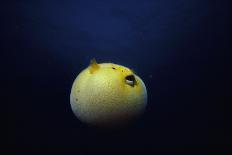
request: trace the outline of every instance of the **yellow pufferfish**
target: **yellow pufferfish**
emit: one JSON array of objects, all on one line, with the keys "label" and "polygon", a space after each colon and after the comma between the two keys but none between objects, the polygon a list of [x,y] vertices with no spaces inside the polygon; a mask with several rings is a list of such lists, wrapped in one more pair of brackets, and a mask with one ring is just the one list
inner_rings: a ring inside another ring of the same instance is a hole
[{"label": "yellow pufferfish", "polygon": [[117,64],[109,63],[104,63],[98,64],[95,59],[92,59],[89,66],[80,73],[76,78],[72,86],[70,97],[70,101],[72,110],[78,119],[88,124],[102,127],[106,127],[126,125],[130,123],[135,121],[144,112],[147,102],[147,94],[146,87],[143,81],[130,69],[126,67]]}]

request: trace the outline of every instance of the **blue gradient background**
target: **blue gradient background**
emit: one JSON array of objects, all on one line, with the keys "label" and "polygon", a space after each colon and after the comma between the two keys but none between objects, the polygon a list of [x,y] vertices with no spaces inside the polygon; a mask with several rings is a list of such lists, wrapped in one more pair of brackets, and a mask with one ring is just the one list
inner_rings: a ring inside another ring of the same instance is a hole
[{"label": "blue gradient background", "polygon": [[[226,90],[225,68],[226,62],[221,52],[230,51],[229,40],[229,7],[226,1],[190,0],[156,0],[152,1],[140,0],[109,1],[105,0],[95,1],[57,1],[24,1],[6,2],[1,5],[1,11],[4,16],[3,47],[7,54],[5,73],[8,83],[7,92],[8,138],[7,142],[10,148],[16,147],[18,151],[35,152],[67,152],[82,153],[106,151],[111,152],[146,152],[167,153],[174,152],[197,153],[221,152],[226,144],[224,103],[229,94]],[[137,124],[127,130],[119,131],[100,131],[89,127],[79,121],[72,113],[69,103],[69,96],[72,83],[79,72],[87,66],[91,58],[96,58],[98,62],[112,62],[127,66],[135,70],[144,81],[148,90],[148,106],[145,114]]]}]

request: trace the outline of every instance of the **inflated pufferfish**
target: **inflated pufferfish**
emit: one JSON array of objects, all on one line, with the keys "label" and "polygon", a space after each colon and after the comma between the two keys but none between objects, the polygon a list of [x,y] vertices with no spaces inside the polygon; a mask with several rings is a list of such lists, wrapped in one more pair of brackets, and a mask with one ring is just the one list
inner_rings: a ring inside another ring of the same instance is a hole
[{"label": "inflated pufferfish", "polygon": [[90,63],[90,65],[77,76],[74,82],[71,90],[70,101],[72,110],[79,120],[80,120],[91,125],[103,126],[107,126],[124,125],[134,121],[144,112],[147,102],[147,93],[145,85],[141,79],[130,69],[126,67],[119,65],[111,63],[106,63],[98,64],[94,58]]}]

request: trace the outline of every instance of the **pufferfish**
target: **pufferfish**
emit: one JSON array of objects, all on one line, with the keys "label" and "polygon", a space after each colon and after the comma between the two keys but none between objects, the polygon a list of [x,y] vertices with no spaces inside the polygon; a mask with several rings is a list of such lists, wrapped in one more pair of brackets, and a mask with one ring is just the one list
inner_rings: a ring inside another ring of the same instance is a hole
[{"label": "pufferfish", "polygon": [[71,91],[70,98],[71,108],[73,112],[79,120],[90,125],[102,127],[122,126],[127,125],[136,120],[144,113],[147,103],[147,92],[146,87],[144,83],[141,78],[137,75],[130,69],[121,65],[116,64],[112,63],[104,63],[98,64],[95,59],[92,59],[89,66],[85,69],[78,75],[73,83]]}]

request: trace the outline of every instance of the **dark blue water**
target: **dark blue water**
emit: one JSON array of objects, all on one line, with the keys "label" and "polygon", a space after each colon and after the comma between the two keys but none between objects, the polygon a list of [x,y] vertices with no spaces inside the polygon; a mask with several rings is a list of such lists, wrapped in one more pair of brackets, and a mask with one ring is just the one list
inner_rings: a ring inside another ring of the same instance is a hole
[{"label": "dark blue water", "polygon": [[[3,23],[4,28],[3,37],[3,45],[8,57],[3,61],[8,85],[6,90],[8,123],[7,142],[10,149],[15,148],[19,152],[23,151],[30,152],[67,152],[82,153],[107,151],[108,152],[145,152],[168,153],[172,152],[197,153],[222,152],[226,143],[224,103],[229,94],[226,90],[225,66],[227,62],[224,58],[222,52],[230,51],[229,38],[229,5],[223,1],[193,0],[158,0],[150,1],[146,0],[110,1],[105,0],[97,1],[72,1],[24,1],[6,2],[1,5],[1,12],[4,16]],[[148,105],[144,116],[135,125],[128,129],[117,131],[100,131],[82,124],[72,113],[69,102],[69,97],[73,80],[81,70],[88,66],[91,58],[96,58],[98,62],[112,62],[133,68],[144,81],[148,90]]]}]

